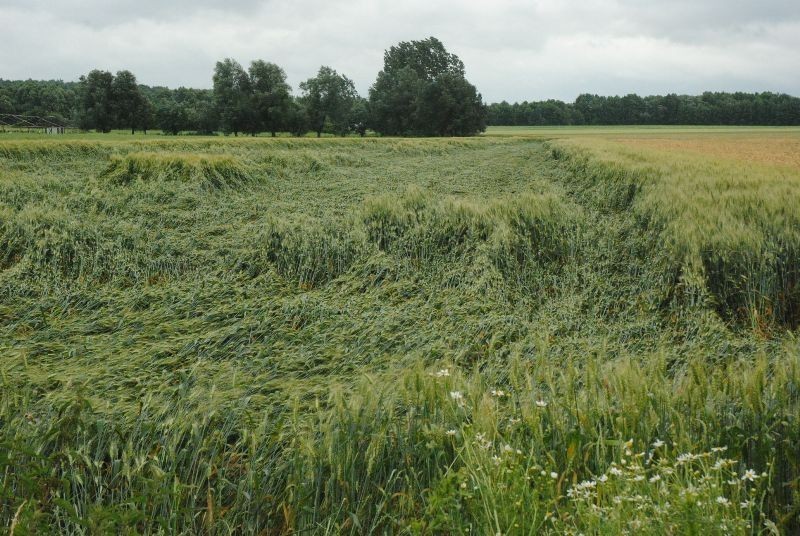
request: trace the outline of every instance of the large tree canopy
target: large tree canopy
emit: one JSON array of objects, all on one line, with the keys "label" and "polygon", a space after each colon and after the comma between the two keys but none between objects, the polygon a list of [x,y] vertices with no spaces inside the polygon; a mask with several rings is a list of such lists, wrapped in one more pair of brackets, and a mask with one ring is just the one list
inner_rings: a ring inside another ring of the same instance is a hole
[{"label": "large tree canopy", "polygon": [[226,133],[255,132],[255,119],[250,112],[251,96],[251,84],[249,75],[239,63],[232,59],[227,58],[224,60],[216,63],[213,78],[213,88],[215,101],[219,115],[221,129]]},{"label": "large tree canopy", "polygon": [[386,51],[384,57],[384,66],[370,90],[370,105],[373,129],[382,134],[395,135],[461,136],[473,135],[484,130],[486,121],[486,109],[476,88],[466,80],[463,63],[456,55],[449,53],[438,39],[431,37],[420,41],[402,42]]},{"label": "large tree canopy", "polygon": [[283,126],[287,119],[291,88],[286,82],[286,73],[278,65],[260,60],[252,61],[249,71],[250,83],[252,91],[252,111],[256,116],[259,130],[270,131],[274,137],[276,133]]},{"label": "large tree canopy", "polygon": [[80,118],[80,127],[86,129],[96,129],[103,132],[109,132],[115,123],[114,111],[115,111],[113,86],[114,82],[114,77],[110,71],[93,70],[80,78],[81,107]]},{"label": "large tree canopy", "polygon": [[311,128],[319,137],[327,125],[335,134],[344,135],[350,130],[353,106],[357,103],[358,96],[353,81],[329,67],[323,65],[316,76],[300,84],[300,88],[304,93],[302,99]]},{"label": "large tree canopy", "polygon": [[131,134],[138,127],[144,130],[148,129],[148,120],[150,105],[140,90],[135,77],[130,71],[124,70],[117,73],[112,83],[112,98],[114,114],[116,118],[116,123],[131,129]]},{"label": "large tree canopy", "polygon": [[106,71],[94,70],[81,78],[78,86],[79,102],[77,114],[80,128],[95,129],[102,132],[107,132],[114,128],[129,128],[133,134],[137,128],[147,129],[150,123],[151,111],[150,101],[146,98],[132,73],[126,70],[117,72],[116,76]]}]

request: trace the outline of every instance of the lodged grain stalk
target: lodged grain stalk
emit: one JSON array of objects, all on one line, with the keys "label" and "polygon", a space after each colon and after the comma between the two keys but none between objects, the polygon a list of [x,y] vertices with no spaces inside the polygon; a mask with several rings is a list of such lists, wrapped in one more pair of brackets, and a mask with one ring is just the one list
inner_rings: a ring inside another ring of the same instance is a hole
[{"label": "lodged grain stalk", "polygon": [[626,152],[618,147],[553,145],[550,153],[569,173],[566,181],[573,186],[582,202],[598,208],[630,213],[643,235],[653,237],[649,254],[662,271],[663,295],[675,306],[682,307],[700,304],[714,308],[725,320],[738,325],[748,325],[757,331],[766,332],[782,325],[794,330],[800,323],[800,217],[792,205],[800,201],[795,190],[785,188],[768,173],[761,181],[754,181],[737,169],[704,161],[676,164],[664,157]]},{"label": "lodged grain stalk", "polygon": [[[555,534],[579,531],[613,535],[622,531],[679,532],[691,527],[714,534],[745,534],[792,521],[764,517],[793,492],[782,484],[798,477],[798,399],[790,389],[800,381],[797,358],[752,367],[738,362],[721,369],[698,362],[676,375],[657,359],[644,367],[626,360],[607,362],[513,363],[500,380],[494,370],[467,372],[442,362],[431,368],[418,363],[400,372],[367,377],[348,393],[334,388],[308,412],[288,407],[283,414],[255,415],[235,403],[200,415],[178,397],[170,407],[143,405],[137,415],[119,420],[106,417],[81,397],[46,411],[37,410],[28,394],[3,395],[0,415],[8,425],[0,431],[4,454],[0,459],[0,489],[11,495],[0,507],[0,518],[16,516],[27,529],[56,525],[66,532],[120,530],[190,532],[211,530],[228,534],[257,530],[353,533],[414,530],[426,532],[525,532]],[[742,445],[732,439],[740,430],[763,430]],[[702,418],[686,422],[687,411]]]},{"label": "lodged grain stalk", "polygon": [[233,157],[222,155],[199,154],[189,153],[133,153],[123,156],[113,156],[104,176],[116,184],[126,184],[136,181],[179,181],[199,184],[208,189],[219,189],[243,186],[253,181],[251,175]]}]

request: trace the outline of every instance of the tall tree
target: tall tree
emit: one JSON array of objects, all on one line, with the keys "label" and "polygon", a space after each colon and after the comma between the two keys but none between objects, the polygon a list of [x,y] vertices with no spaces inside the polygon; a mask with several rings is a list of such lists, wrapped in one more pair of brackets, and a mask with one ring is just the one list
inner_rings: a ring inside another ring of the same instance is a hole
[{"label": "tall tree", "polygon": [[238,62],[229,58],[216,63],[213,79],[213,89],[215,102],[223,132],[236,135],[240,132],[254,131],[250,96],[251,92],[250,78],[247,73]]},{"label": "tall tree", "polygon": [[441,75],[425,86],[419,100],[418,116],[421,120],[417,130],[426,136],[469,136],[486,129],[486,112],[480,96],[475,87],[458,74],[449,72]]},{"label": "tall tree", "polygon": [[286,82],[286,75],[282,68],[273,63],[257,60],[252,62],[249,70],[250,84],[252,91],[252,105],[260,130],[270,131],[274,138],[277,131],[283,127],[286,121],[290,102],[290,87]]},{"label": "tall tree", "polygon": [[140,90],[135,77],[129,70],[118,71],[112,82],[112,99],[115,121],[117,125],[131,129],[131,134],[135,133],[136,128],[141,127],[144,131],[147,126],[147,116],[149,112],[148,104]]},{"label": "tall tree", "polygon": [[114,94],[113,90],[114,76],[109,71],[93,70],[80,78],[81,104],[79,115],[79,127],[86,129],[95,129],[105,133],[109,132],[115,123],[114,112]]},{"label": "tall tree", "polygon": [[448,52],[438,39],[431,37],[420,41],[402,42],[386,51],[384,57],[384,66],[370,90],[370,104],[373,126],[379,133],[391,135],[472,135],[485,130],[486,110],[479,92],[466,80],[463,62],[454,54]]},{"label": "tall tree", "polygon": [[333,132],[339,135],[344,135],[349,131],[351,111],[358,97],[354,84],[350,79],[327,66],[322,66],[316,76],[301,83],[300,87],[304,94],[302,98],[310,125],[319,138],[328,124]]}]

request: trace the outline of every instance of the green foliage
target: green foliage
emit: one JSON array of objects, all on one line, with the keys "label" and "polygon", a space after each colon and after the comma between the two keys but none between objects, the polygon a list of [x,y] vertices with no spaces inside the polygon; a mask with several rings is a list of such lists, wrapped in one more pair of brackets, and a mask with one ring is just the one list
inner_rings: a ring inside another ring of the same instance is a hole
[{"label": "green foliage", "polygon": [[320,137],[327,124],[332,132],[342,136],[349,132],[351,125],[352,110],[358,99],[354,84],[350,79],[327,66],[322,66],[316,76],[301,83],[300,88],[303,92],[302,101],[311,129]]},{"label": "green foliage", "polygon": [[160,106],[156,112],[156,123],[161,130],[167,134],[177,135],[182,131],[189,129],[190,124],[189,113],[189,109],[186,105],[172,101],[168,101]]},{"label": "green foliage", "polygon": [[251,96],[251,81],[248,74],[240,64],[231,58],[216,63],[213,80],[215,102],[219,114],[221,129],[226,133],[255,132],[254,118],[250,112]]},{"label": "green foliage", "polygon": [[363,137],[365,136],[370,123],[370,112],[369,103],[366,99],[358,97],[351,108],[349,122],[351,131],[356,133]]},{"label": "green foliage", "polygon": [[132,135],[137,127],[141,127],[146,131],[150,114],[149,103],[142,94],[137,84],[135,76],[129,71],[119,71],[114,78],[111,89],[112,93],[114,112],[117,123],[130,128]]},{"label": "green foliage", "polygon": [[249,72],[253,94],[253,109],[259,121],[258,130],[263,130],[271,132],[273,136],[286,124],[291,88],[286,82],[286,74],[280,67],[272,63],[268,63],[261,60],[252,61]]},{"label": "green foliage", "polygon": [[93,70],[80,80],[81,102],[80,127],[87,130],[93,128],[102,132],[108,132],[114,124],[115,101],[113,92],[114,76],[109,72],[105,71]]},{"label": "green foliage", "polygon": [[488,124],[512,126],[580,125],[800,125],[800,98],[788,95],[767,92],[748,93],[705,92],[698,96],[672,94],[641,97],[635,94],[620,96],[605,96],[582,94],[572,104],[552,99],[546,101],[513,103],[503,102],[490,104],[488,108]]},{"label": "green foliage", "polygon": [[93,70],[87,75],[81,77],[78,87],[81,98],[78,114],[80,128],[85,130],[92,129],[102,132],[108,132],[113,128],[129,128],[132,135],[138,127],[146,132],[150,123],[151,113],[151,105],[138,86],[135,76],[129,71],[119,71],[115,76],[105,71]]},{"label": "green foliage", "polygon": [[75,82],[66,82],[51,80],[22,80],[16,81],[0,79],[0,113],[15,113],[25,115],[50,116],[62,121],[73,122],[77,113],[80,93]]},{"label": "green foliage", "polygon": [[370,106],[372,114],[372,127],[379,133],[389,135],[468,136],[484,131],[486,124],[486,109],[475,87],[465,79],[464,66],[460,59],[447,51],[438,39],[431,37],[420,41],[402,42],[386,51],[384,58],[384,66],[370,90]]}]

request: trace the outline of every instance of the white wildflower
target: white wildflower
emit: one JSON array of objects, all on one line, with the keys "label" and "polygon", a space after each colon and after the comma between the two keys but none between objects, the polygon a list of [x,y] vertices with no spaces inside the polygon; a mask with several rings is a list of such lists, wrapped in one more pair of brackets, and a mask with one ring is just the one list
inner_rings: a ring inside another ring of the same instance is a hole
[{"label": "white wildflower", "polygon": [[661,447],[664,446],[665,442],[659,439],[656,439],[652,444],[653,447],[656,448],[656,449]]},{"label": "white wildflower", "polygon": [[650,484],[651,483],[654,483],[659,481],[661,480],[661,476],[657,474],[653,476],[649,479]]},{"label": "white wildflower", "polygon": [[558,473],[556,472],[552,472],[551,471],[550,476],[553,479],[557,479],[558,477]]},{"label": "white wildflower", "polygon": [[728,498],[721,496],[719,496],[715,499],[717,503],[724,506],[728,506],[730,503],[729,499],[726,499]]},{"label": "white wildflower", "polygon": [[457,435],[457,431],[454,429],[449,429],[451,430],[447,430],[446,433],[447,436],[453,436]]},{"label": "white wildflower", "polygon": [[544,408],[547,407],[548,403],[547,401],[543,400],[537,400],[535,403],[536,406],[540,408]]},{"label": "white wildflower", "polygon": [[451,391],[449,394],[452,400],[459,401],[463,400],[463,393],[459,391]]},{"label": "white wildflower", "polygon": [[723,459],[720,459],[716,461],[712,467],[714,470],[718,470],[725,467],[727,464],[727,460]]},{"label": "white wildflower", "polygon": [[615,476],[620,476],[624,473],[621,470],[616,467],[611,467],[608,472]]},{"label": "white wildflower", "polygon": [[757,473],[753,470],[751,469],[747,469],[744,473],[741,478],[741,480],[755,481],[758,477]]}]

